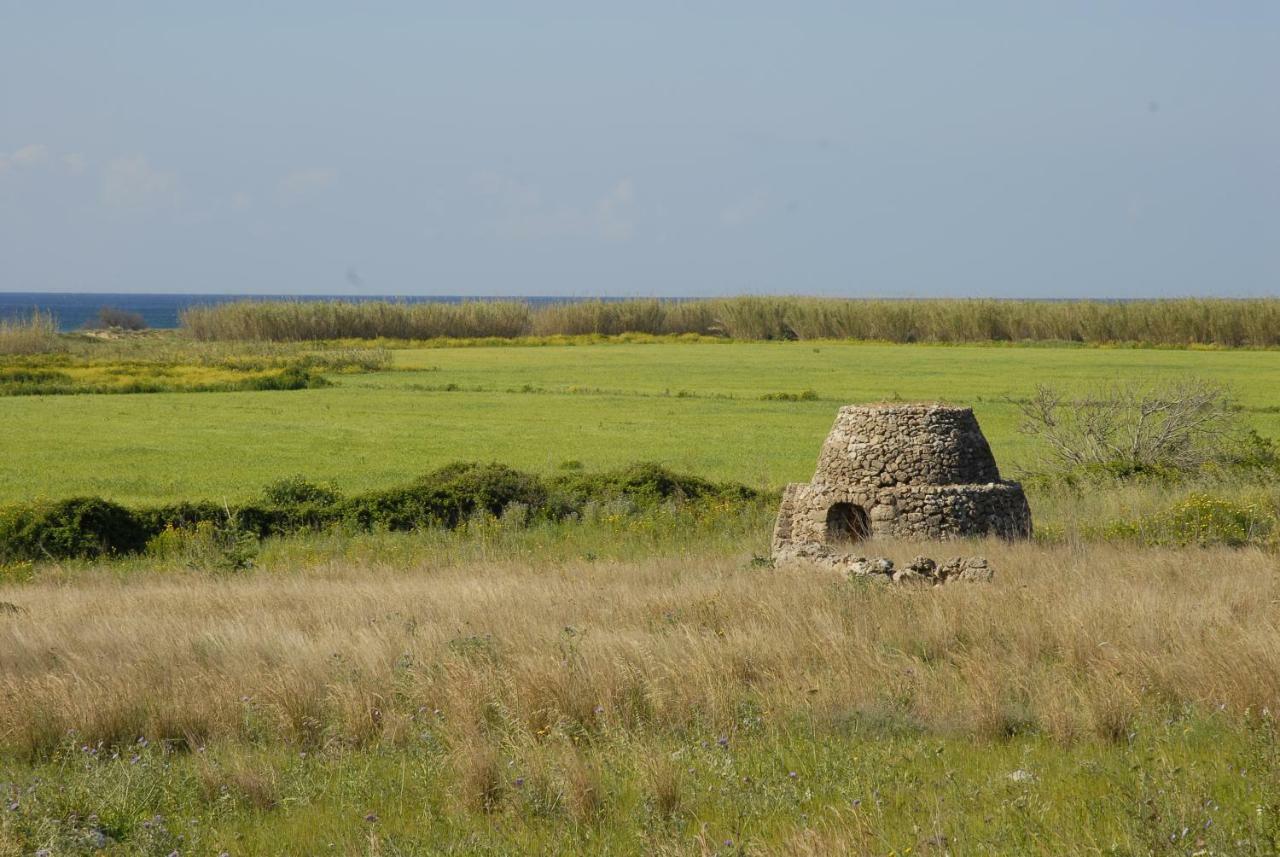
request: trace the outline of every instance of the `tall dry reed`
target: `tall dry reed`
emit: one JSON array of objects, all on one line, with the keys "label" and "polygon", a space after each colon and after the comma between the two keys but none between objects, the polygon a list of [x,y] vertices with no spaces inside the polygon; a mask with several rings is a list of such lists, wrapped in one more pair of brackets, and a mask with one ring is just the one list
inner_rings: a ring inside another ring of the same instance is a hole
[{"label": "tall dry reed", "polygon": [[[754,568],[724,557],[558,565],[474,564],[453,568],[325,567],[236,578],[89,575],[70,585],[38,584],[0,589],[0,599],[15,606],[0,616],[0,746],[39,755],[75,729],[79,741],[134,742],[139,736],[199,743],[216,737],[284,739],[299,745],[397,743],[429,726],[456,747],[535,742],[549,731],[734,729],[745,708],[773,720],[801,717],[821,725],[863,716],[930,730],[990,737],[1036,728],[1067,742],[1081,736],[1121,737],[1135,718],[1197,707],[1236,714],[1280,711],[1280,581],[1274,556],[1252,551],[1148,551],[990,544],[950,546],[946,551],[983,551],[998,569],[996,582],[921,589],[854,585],[815,570]],[[921,550],[917,545],[876,545],[901,559]]]},{"label": "tall dry reed", "polygon": [[44,353],[60,349],[57,321],[52,314],[35,309],[28,317],[9,320],[0,319],[0,355],[22,355]]},{"label": "tall dry reed", "polygon": [[429,339],[443,337],[515,337],[527,333],[530,325],[530,309],[525,303],[506,301],[477,301],[454,304],[442,303],[414,303],[322,301],[244,301],[217,305],[188,308],[181,313],[181,325],[198,340],[306,341],[349,338]]},{"label": "tall dry reed", "polygon": [[321,301],[289,302],[240,302],[187,309],[181,324],[197,339],[269,340],[290,341],[347,338],[421,339],[641,333],[713,335],[745,340],[808,339],[850,339],[901,342],[995,342],[1060,341],[1090,343],[1138,343],[1179,346],[1201,345],[1267,347],[1280,345],[1280,299],[1182,299],[1115,302],[1093,301],[974,300],[881,300],[748,296],[686,301],[657,300],[589,301],[534,306],[514,301],[477,301],[455,304]]}]

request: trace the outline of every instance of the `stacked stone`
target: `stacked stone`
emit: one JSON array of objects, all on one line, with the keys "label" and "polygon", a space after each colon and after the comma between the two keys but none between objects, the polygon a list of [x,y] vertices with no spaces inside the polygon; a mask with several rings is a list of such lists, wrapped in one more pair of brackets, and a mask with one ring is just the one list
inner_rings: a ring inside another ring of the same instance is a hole
[{"label": "stacked stone", "polygon": [[971,409],[924,404],[873,406],[847,406],[840,409],[834,427],[822,447],[814,483],[869,487],[920,485],[986,484],[1000,482],[1000,475],[989,446]]},{"label": "stacked stone", "polygon": [[842,407],[819,456],[817,471],[811,483],[789,485],[785,490],[774,535],[774,556],[800,545],[822,545],[837,549],[840,534],[830,533],[829,511],[844,503],[866,515],[867,536],[937,539],[989,535],[1013,539],[1030,536],[1031,518],[1024,492],[1018,483],[1001,480],[994,457],[971,409],[929,404],[889,404]]}]

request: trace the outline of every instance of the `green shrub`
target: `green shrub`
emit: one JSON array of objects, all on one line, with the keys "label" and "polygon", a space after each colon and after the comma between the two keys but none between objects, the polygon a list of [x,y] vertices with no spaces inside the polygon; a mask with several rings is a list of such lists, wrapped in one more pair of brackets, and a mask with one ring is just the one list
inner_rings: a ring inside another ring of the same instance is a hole
[{"label": "green shrub", "polygon": [[819,394],[814,389],[807,389],[797,393],[781,392],[766,393],[760,397],[765,401],[814,401],[819,398]]},{"label": "green shrub", "polygon": [[576,507],[588,501],[598,501],[623,498],[642,504],[666,501],[692,501],[715,498],[748,500],[756,497],[758,493],[744,486],[715,483],[698,477],[675,473],[656,463],[638,463],[616,470],[591,474],[566,473],[552,480],[552,488],[565,496]]},{"label": "green shrub", "polygon": [[1132,541],[1151,546],[1238,546],[1267,544],[1278,530],[1276,512],[1265,503],[1226,499],[1202,493],[1193,493],[1160,512],[1134,519],[1116,519],[1105,523],[1095,534],[1107,540]]},{"label": "green shrub", "polygon": [[258,539],[344,525],[358,529],[403,531],[434,527],[451,528],[500,519],[502,526],[519,528],[613,505],[612,515],[643,515],[644,511],[689,502],[713,500],[739,502],[757,499],[758,493],[744,486],[718,483],[673,472],[651,462],[597,474],[569,471],[549,480],[502,465],[459,462],[442,467],[409,484],[344,498],[333,488],[293,477],[267,485],[258,501],[232,508],[206,501],[178,503],[132,511],[103,499],[89,498],[15,506],[0,511],[0,563],[53,559],[92,558],[148,550],[158,557],[179,558],[196,568],[237,569],[251,563]]},{"label": "green shrub", "polygon": [[148,554],[158,559],[181,562],[193,569],[212,571],[241,571],[252,567],[258,553],[258,538],[252,533],[234,526],[219,526],[215,522],[206,520],[189,527],[167,526],[147,542],[146,549]]},{"label": "green shrub", "polygon": [[321,388],[330,386],[330,382],[303,365],[291,365],[277,374],[261,376],[247,379],[237,385],[239,389],[251,391],[296,390]]},{"label": "green shrub", "polygon": [[342,498],[335,488],[310,482],[299,476],[276,481],[264,488],[262,505],[245,507],[237,512],[243,527],[264,535],[320,529],[335,522],[340,515],[339,504]]},{"label": "green shrub", "polygon": [[407,530],[425,526],[454,527],[477,512],[500,516],[510,504],[519,503],[526,507],[531,515],[558,514],[548,506],[549,497],[546,485],[536,476],[498,464],[454,463],[431,472],[410,485],[394,489],[370,492],[352,498],[343,504],[341,515],[343,519],[367,529]]},{"label": "green shrub", "polygon": [[135,517],[144,531],[153,536],[168,528],[191,528],[202,522],[220,523],[227,520],[229,513],[226,507],[209,501],[185,502],[186,501],[163,506],[143,508],[134,512]]},{"label": "green shrub", "polygon": [[144,548],[148,534],[135,516],[126,508],[100,498],[84,497],[54,502],[12,507],[0,513],[0,561],[92,558],[138,552]]},{"label": "green shrub", "polygon": [[331,505],[340,500],[340,494],[332,487],[313,483],[300,476],[295,476],[276,481],[263,488],[263,498],[269,505],[284,506],[308,504]]}]

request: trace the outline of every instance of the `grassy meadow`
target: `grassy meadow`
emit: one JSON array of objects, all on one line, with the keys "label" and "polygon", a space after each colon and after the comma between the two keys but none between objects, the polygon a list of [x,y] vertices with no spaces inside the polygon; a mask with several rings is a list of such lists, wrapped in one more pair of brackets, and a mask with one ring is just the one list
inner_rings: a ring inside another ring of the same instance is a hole
[{"label": "grassy meadow", "polygon": [[[1210,377],[1233,385],[1251,423],[1264,435],[1280,436],[1280,357],[1269,351],[892,345],[781,342],[401,349],[392,352],[392,372],[328,375],[331,386],[315,390],[118,396],[13,397],[0,400],[6,454],[0,460],[0,501],[91,493],[130,503],[197,498],[240,500],[277,478],[300,474],[352,490],[386,486],[453,460],[493,460],[533,471],[551,472],[568,460],[594,470],[647,459],[699,475],[767,488],[809,479],[821,443],[840,404],[890,399],[941,400],[973,406],[1000,463],[1010,474],[1033,458],[1033,440],[1017,433],[1018,408],[1006,400],[1028,397],[1039,382],[1081,390],[1119,378]],[[777,393],[801,395],[812,389],[816,400],[768,401],[761,397]]]},{"label": "grassy meadow", "polygon": [[[83,854],[667,854],[671,855],[1270,854],[1280,852],[1280,570],[1273,531],[1280,500],[1276,482],[1237,476],[1213,482],[1111,483],[1076,489],[1030,486],[1037,541],[867,545],[902,564],[913,556],[987,555],[996,581],[934,588],[884,587],[766,562],[774,502],[593,503],[564,521],[475,514],[454,529],[328,529],[263,539],[228,566],[225,543],[172,531],[130,556],[0,565],[0,856]],[[539,345],[457,343],[195,343],[167,334],[97,344],[73,338],[32,359],[230,372],[275,372],[304,361],[325,383],[300,389],[0,396],[0,505],[91,494],[137,506],[187,500],[248,501],[274,480],[299,474],[349,493],[393,487],[450,461],[494,461],[553,477],[651,460],[691,474],[770,490],[808,477],[839,404],[902,398],[973,405],[1006,476],[1036,461],[1037,439],[1018,433],[1018,405],[1040,382],[1083,393],[1120,379],[1206,378],[1232,385],[1242,418],[1263,436],[1280,439],[1280,356],[1271,351],[784,341],[542,339]],[[1272,532],[1241,547],[1147,546],[1104,524],[1179,503],[1218,527],[1221,503],[1248,504]]]},{"label": "grassy meadow", "polygon": [[[637,559],[514,557],[499,534],[489,534],[491,555],[445,558],[440,544],[403,539],[423,550],[381,558],[272,555],[257,574],[213,578],[175,569],[125,575],[107,566],[0,592],[22,611],[0,619],[0,854],[56,853],[401,854],[1272,854],[1280,844],[1280,763],[1273,716],[1280,665],[1275,558],[1255,551],[1151,551],[983,543],[958,547],[987,554],[999,570],[996,583],[920,590],[859,585],[810,570],[756,568],[725,540],[668,534],[665,546]],[[877,548],[900,558],[922,546],[886,543]],[[635,534],[614,532],[608,540],[637,547]]]}]

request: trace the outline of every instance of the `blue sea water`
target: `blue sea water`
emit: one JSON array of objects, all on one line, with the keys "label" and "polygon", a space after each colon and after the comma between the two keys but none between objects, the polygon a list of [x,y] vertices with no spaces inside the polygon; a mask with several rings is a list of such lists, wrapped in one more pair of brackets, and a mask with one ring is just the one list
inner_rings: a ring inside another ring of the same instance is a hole
[{"label": "blue sea water", "polygon": [[[174,328],[179,326],[179,314],[185,307],[246,300],[326,300],[363,301],[380,300],[415,303],[424,302],[456,303],[477,298],[456,296],[284,295],[187,294],[72,293],[0,292],[0,319],[10,319],[27,316],[35,309],[54,314],[62,331],[79,329],[104,306],[140,314],[150,328]],[[575,301],[581,298],[549,297],[529,297],[525,298],[492,298],[498,300],[522,300],[534,304]]]}]

